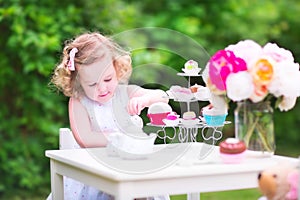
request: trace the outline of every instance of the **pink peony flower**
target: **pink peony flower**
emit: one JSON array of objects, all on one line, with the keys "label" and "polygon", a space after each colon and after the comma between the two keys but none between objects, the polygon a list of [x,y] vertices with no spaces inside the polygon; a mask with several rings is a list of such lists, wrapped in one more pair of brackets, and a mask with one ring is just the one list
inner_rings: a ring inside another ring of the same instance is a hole
[{"label": "pink peony flower", "polygon": [[209,77],[212,85],[216,87],[216,89],[220,90],[221,91],[225,91],[226,89],[226,80],[229,74],[232,73],[236,73],[240,71],[244,71],[247,70],[246,63],[241,59],[236,57],[232,51],[221,50],[214,54],[210,59],[208,67],[209,67]]}]

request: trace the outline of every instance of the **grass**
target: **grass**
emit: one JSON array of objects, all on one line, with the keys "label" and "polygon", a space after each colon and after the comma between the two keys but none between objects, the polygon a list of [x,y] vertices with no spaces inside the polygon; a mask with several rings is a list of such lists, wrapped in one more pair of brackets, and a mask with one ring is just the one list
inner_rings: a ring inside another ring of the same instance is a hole
[{"label": "grass", "polygon": [[[236,190],[219,192],[201,193],[200,197],[201,199],[202,200],[233,200],[231,199],[238,200],[253,200],[257,199],[262,196],[259,190],[257,189],[246,189],[244,190]],[[188,196],[184,195],[177,195],[175,196],[171,196],[170,200],[186,200]]]}]

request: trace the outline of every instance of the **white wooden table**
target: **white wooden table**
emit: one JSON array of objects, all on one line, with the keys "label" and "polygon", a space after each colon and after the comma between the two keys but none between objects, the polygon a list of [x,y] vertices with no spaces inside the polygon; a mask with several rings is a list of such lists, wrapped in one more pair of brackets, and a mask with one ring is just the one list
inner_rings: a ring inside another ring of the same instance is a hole
[{"label": "white wooden table", "polygon": [[269,158],[262,158],[248,157],[240,164],[223,164],[220,159],[219,154],[218,147],[206,145],[201,143],[195,143],[185,144],[156,145],[157,152],[149,156],[145,159],[133,160],[128,160],[117,157],[108,156],[105,148],[84,149],[62,150],[50,150],[46,151],[46,156],[50,158],[51,174],[51,189],[54,200],[63,200],[63,176],[67,176],[100,189],[106,192],[114,195],[116,200],[130,200],[140,197],[146,197],[164,194],[174,195],[179,194],[190,194],[189,198],[193,200],[199,200],[199,193],[204,192],[231,190],[253,188],[257,188],[257,176],[260,171],[268,167],[281,162],[291,161],[296,163],[299,159],[278,156],[274,156]]}]

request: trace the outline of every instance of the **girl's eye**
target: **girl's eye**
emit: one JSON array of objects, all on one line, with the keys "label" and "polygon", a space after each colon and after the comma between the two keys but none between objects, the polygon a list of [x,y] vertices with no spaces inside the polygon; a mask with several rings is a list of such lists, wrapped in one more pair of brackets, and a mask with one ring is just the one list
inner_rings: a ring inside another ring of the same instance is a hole
[{"label": "girl's eye", "polygon": [[92,87],[96,85],[96,83],[93,83],[88,85],[91,87]]},{"label": "girl's eye", "polygon": [[113,78],[109,78],[104,80],[106,82],[110,82],[112,79]]}]

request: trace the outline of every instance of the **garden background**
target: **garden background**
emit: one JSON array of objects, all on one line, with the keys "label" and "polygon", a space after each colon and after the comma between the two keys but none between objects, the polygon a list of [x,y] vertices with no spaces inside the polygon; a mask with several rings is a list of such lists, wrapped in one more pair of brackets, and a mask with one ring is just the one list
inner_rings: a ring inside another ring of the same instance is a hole
[{"label": "garden background", "polygon": [[[201,0],[161,0],[157,1],[147,0],[75,0],[0,0],[0,42],[1,46],[0,57],[0,149],[0,199],[44,199],[50,191],[49,159],[44,156],[45,150],[58,148],[58,131],[60,127],[68,127],[67,103],[68,99],[61,94],[54,91],[49,86],[49,81],[54,68],[59,61],[64,41],[84,31],[99,31],[108,35],[113,35],[131,29],[145,27],[160,27],[178,31],[197,41],[211,55],[220,49],[244,39],[252,39],[263,45],[267,42],[275,42],[280,46],[292,51],[296,61],[300,62],[300,31],[299,27],[300,7],[300,1],[296,0]],[[299,101],[293,110],[286,112],[275,110],[276,154],[295,156],[300,155],[299,113],[300,105]],[[145,49],[145,53],[134,55],[133,63],[135,67],[142,63],[156,58],[156,62],[173,66],[179,71],[184,64],[183,60],[173,55],[165,54],[161,57],[161,52],[150,49]],[[202,199],[226,199],[226,194],[230,200],[236,193],[236,199],[251,195],[253,191],[242,193],[231,192],[224,194],[206,194]],[[228,135],[232,134],[232,125],[223,131]],[[142,78],[146,80],[149,76],[145,73]],[[173,199],[183,199],[182,195]],[[145,44],[150,41],[142,40]],[[232,110],[229,117],[233,116]]]}]

